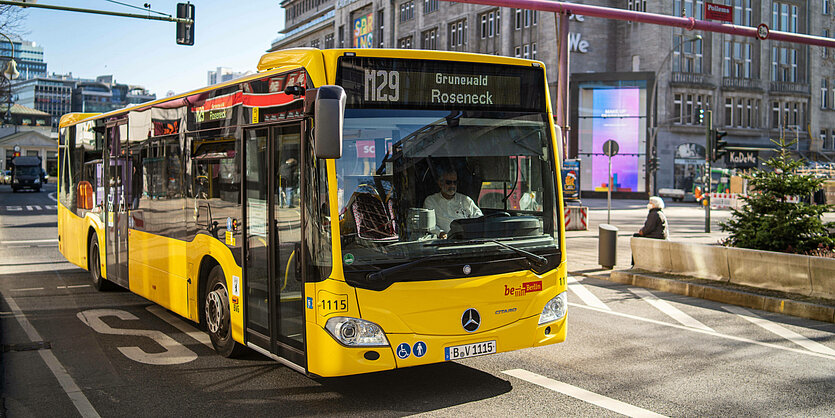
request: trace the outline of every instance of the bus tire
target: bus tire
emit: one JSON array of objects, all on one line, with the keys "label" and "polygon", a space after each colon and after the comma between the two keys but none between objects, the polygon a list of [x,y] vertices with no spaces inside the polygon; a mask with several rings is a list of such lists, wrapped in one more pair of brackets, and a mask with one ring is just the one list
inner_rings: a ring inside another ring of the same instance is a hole
[{"label": "bus tire", "polygon": [[88,268],[94,287],[99,291],[105,291],[113,289],[113,284],[102,277],[100,269],[100,254],[97,236],[94,232],[91,236],[88,248]]},{"label": "bus tire", "polygon": [[204,309],[203,316],[205,320],[206,329],[209,334],[213,347],[222,356],[229,358],[238,356],[244,351],[244,347],[232,339],[231,324],[231,315],[229,307],[229,296],[226,287],[225,276],[221,267],[216,264],[209,273],[204,302]]}]

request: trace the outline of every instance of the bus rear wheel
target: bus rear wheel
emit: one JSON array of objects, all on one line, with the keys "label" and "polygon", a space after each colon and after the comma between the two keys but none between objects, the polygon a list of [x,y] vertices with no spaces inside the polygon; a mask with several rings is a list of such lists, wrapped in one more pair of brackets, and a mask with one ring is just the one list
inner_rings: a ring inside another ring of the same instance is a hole
[{"label": "bus rear wheel", "polygon": [[95,288],[100,291],[106,291],[112,289],[113,284],[102,277],[100,267],[100,254],[97,236],[95,233],[91,236],[88,248],[88,270]]},{"label": "bus rear wheel", "polygon": [[225,277],[221,266],[216,266],[209,272],[208,283],[204,303],[204,316],[206,327],[215,350],[221,355],[225,357],[235,357],[239,355],[244,351],[244,347],[232,339],[231,326],[231,316],[229,306],[229,296],[226,287]]}]

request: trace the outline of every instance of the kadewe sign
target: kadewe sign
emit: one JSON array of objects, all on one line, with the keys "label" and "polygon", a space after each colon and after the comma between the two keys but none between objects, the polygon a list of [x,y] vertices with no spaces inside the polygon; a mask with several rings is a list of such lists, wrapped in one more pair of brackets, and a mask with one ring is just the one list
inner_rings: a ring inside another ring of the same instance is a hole
[{"label": "kadewe sign", "polygon": [[707,19],[723,21],[733,23],[733,11],[732,6],[728,6],[724,5],[706,2],[705,5],[705,18]]}]

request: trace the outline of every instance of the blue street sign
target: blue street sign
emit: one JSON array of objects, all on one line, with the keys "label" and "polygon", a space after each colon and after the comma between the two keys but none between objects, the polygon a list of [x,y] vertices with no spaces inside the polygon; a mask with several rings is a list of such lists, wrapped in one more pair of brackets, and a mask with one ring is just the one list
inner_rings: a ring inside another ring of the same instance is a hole
[{"label": "blue street sign", "polygon": [[414,355],[419,358],[424,356],[426,352],[427,348],[426,344],[421,341],[419,341],[414,344],[413,349]]},{"label": "blue street sign", "polygon": [[309,309],[313,309],[313,298],[311,297],[307,297],[306,301],[307,303],[307,308]]},{"label": "blue street sign", "polygon": [[411,348],[409,344],[405,343],[402,343],[397,346],[396,352],[397,356],[401,359],[406,359],[411,353]]}]

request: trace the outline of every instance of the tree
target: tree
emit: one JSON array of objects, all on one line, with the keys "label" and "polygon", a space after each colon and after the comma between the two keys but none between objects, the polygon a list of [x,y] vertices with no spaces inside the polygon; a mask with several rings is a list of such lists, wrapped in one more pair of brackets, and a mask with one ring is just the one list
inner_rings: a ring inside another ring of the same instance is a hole
[{"label": "tree", "polygon": [[771,140],[778,146],[778,153],[764,164],[770,169],[756,171],[749,175],[744,176],[753,192],[742,198],[745,203],[740,210],[732,209],[732,217],[725,223],[721,224],[723,230],[731,233],[725,244],[736,247],[782,252],[807,253],[818,250],[830,251],[835,250],[835,235],[829,233],[828,228],[835,228],[835,222],[823,223],[820,216],[832,208],[832,205],[814,205],[802,202],[792,203],[787,201],[789,197],[802,197],[809,196],[821,188],[824,181],[811,175],[797,175],[796,170],[805,164],[791,157],[788,148],[795,143],[787,143],[782,138],[778,141]]},{"label": "tree", "polygon": [[[26,35],[24,22],[25,22],[27,15],[26,10],[19,6],[9,5],[0,5],[0,32],[8,36],[13,39],[18,38],[18,39],[25,35]],[[4,42],[5,38],[0,37]]]}]

